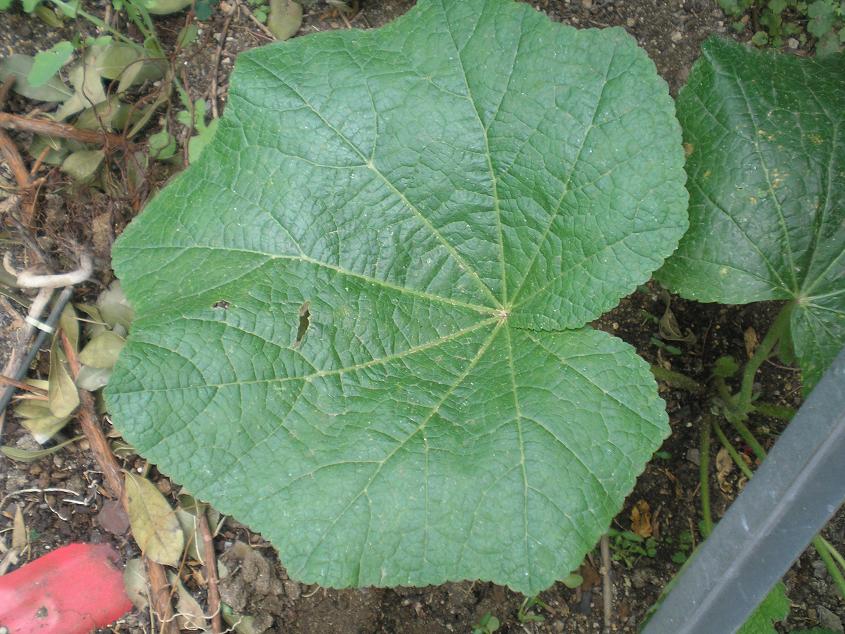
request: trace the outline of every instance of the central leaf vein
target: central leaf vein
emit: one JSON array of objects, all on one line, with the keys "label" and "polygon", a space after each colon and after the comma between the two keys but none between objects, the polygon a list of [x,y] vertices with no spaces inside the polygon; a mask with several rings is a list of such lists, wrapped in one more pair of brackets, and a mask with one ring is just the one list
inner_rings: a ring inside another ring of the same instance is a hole
[{"label": "central leaf vein", "polygon": [[304,95],[272,69],[259,62],[254,58],[250,58],[254,64],[277,79],[281,84],[295,95],[320,121],[361,158],[369,170],[373,172],[405,205],[422,223],[448,251],[458,264],[461,269],[466,271],[475,281],[482,292],[489,297],[496,307],[502,306],[488,285],[484,283],[477,271],[467,263],[457,250],[432,223],[421,210],[408,199],[396,186],[375,164],[372,160],[335,126],[330,122],[308,101]]}]

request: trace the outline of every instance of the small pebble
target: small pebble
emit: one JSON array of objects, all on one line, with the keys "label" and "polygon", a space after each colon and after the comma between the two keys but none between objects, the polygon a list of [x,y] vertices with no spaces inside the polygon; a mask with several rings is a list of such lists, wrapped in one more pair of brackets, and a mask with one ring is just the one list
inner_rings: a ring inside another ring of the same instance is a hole
[{"label": "small pebble", "polygon": [[817,610],[819,622],[822,627],[826,629],[841,633],[844,631],[841,619],[831,610],[823,606],[818,606]]},{"label": "small pebble", "polygon": [[686,454],[686,459],[690,462],[697,466],[700,466],[700,452],[698,448],[689,448]]},{"label": "small pebble", "polygon": [[162,478],[155,483],[158,489],[162,494],[167,495],[171,493],[172,487],[170,482],[167,478]]},{"label": "small pebble", "polygon": [[635,26],[636,22],[636,19],[634,18],[629,18],[626,20],[626,24],[628,27],[632,27]]},{"label": "small pebble", "polygon": [[673,42],[678,42],[682,40],[683,36],[681,32],[679,31],[674,31],[671,35],[670,37]]},{"label": "small pebble", "polygon": [[787,44],[790,49],[797,49],[799,45],[799,41],[795,38],[790,38],[787,40]]},{"label": "small pebble", "polygon": [[592,0],[581,0],[581,3],[584,8],[588,9],[592,8],[593,3]]}]

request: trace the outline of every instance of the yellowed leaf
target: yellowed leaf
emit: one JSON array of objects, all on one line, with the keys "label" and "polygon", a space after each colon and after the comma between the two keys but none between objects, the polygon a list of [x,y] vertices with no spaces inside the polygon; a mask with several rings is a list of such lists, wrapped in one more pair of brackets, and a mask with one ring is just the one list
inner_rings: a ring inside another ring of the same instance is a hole
[{"label": "yellowed leaf", "polygon": [[20,553],[25,549],[28,543],[28,533],[20,506],[16,505],[13,523],[12,542],[12,548]]},{"label": "yellowed leaf", "polygon": [[722,491],[726,493],[732,493],[733,489],[727,477],[733,472],[734,464],[728,452],[725,448],[721,448],[717,453],[716,458],[716,464],[717,480]]},{"label": "yellowed leaf", "polygon": [[50,365],[48,381],[48,397],[49,409],[53,416],[60,419],[70,415],[79,404],[79,398],[78,391],[67,367],[67,360],[59,342],[59,338],[54,336],[50,357]]},{"label": "yellowed leaf", "polygon": [[634,506],[631,511],[631,531],[644,538],[651,537],[653,532],[651,517],[650,506],[646,500],[639,500]]},{"label": "yellowed leaf", "polygon": [[119,354],[125,344],[125,339],[111,331],[105,331],[93,337],[81,352],[79,356],[79,361],[87,366],[101,369],[108,368],[112,368],[116,362]]},{"label": "yellowed leaf", "polygon": [[149,585],[146,572],[143,561],[139,558],[135,558],[128,561],[125,566],[123,575],[124,581],[124,586],[127,596],[135,607],[142,611],[146,610],[149,602]]},{"label": "yellowed leaf", "polygon": [[169,581],[176,590],[177,597],[176,606],[177,610],[176,619],[180,629],[185,630],[204,630],[207,624],[205,616],[201,606],[185,587],[177,576],[169,572],[168,577]]},{"label": "yellowed leaf", "polygon": [[133,536],[144,554],[152,560],[165,565],[177,566],[181,558],[184,546],[183,532],[175,513],[159,490],[147,479],[128,472],[124,475],[128,505],[128,513]]},{"label": "yellowed leaf", "polygon": [[751,358],[754,354],[759,344],[759,339],[754,327],[748,327],[743,334],[744,342],[746,353],[748,358]]},{"label": "yellowed leaf", "polygon": [[72,305],[68,303],[63,310],[60,317],[59,324],[61,330],[65,332],[74,350],[78,350],[79,338],[79,324],[76,313]]}]

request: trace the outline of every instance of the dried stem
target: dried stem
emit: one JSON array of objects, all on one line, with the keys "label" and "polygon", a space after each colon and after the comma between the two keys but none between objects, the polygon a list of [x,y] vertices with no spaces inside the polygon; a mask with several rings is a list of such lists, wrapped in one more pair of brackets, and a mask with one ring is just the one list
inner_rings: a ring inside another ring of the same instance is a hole
[{"label": "dried stem", "polygon": [[0,374],[0,384],[8,386],[12,386],[22,390],[28,391],[40,395],[47,395],[47,391],[41,388],[36,387],[4,375]]},{"label": "dried stem", "polygon": [[218,71],[223,49],[225,47],[226,39],[232,18],[232,13],[226,17],[220,35],[220,40],[216,49],[214,58],[211,68],[212,76],[209,91],[209,99],[211,106],[212,117],[216,119],[220,116],[217,103],[218,95]]},{"label": "dried stem", "polygon": [[216,562],[216,557],[213,542],[213,538],[211,534],[205,509],[201,509],[199,516],[199,530],[203,538],[206,573],[208,588],[208,607],[211,614],[213,634],[222,634],[223,628]]},{"label": "dried stem", "polygon": [[607,634],[611,631],[612,611],[612,590],[611,567],[611,561],[608,535],[604,534],[601,538],[600,543],[600,547],[602,562],[601,572],[603,583],[603,588],[602,592],[603,598],[603,632]]},{"label": "dried stem", "polygon": [[[13,141],[5,131],[0,130],[0,153],[8,165],[20,190],[24,191],[28,189],[30,185],[29,171],[26,167],[18,150]],[[4,116],[1,112],[0,116]]]},{"label": "dried stem", "polygon": [[[96,411],[93,396],[87,390],[79,389],[80,405],[78,415],[83,432],[90,445],[96,461],[105,478],[106,489],[116,499],[120,500],[123,507],[127,509],[127,501],[120,468],[114,455],[102,430],[96,422]],[[174,621],[172,605],[170,599],[171,594],[164,567],[144,556],[148,572],[154,608],[156,613],[162,624],[161,630],[162,634],[177,634],[178,630]],[[76,353],[66,334],[60,330],[61,342],[71,371],[71,375],[75,381],[81,368]]]},{"label": "dried stem", "polygon": [[0,112],[0,128],[13,129],[70,139],[85,143],[115,146],[122,146],[127,145],[127,141],[121,136],[114,134],[91,130],[83,130],[67,124],[42,119],[38,119]]}]

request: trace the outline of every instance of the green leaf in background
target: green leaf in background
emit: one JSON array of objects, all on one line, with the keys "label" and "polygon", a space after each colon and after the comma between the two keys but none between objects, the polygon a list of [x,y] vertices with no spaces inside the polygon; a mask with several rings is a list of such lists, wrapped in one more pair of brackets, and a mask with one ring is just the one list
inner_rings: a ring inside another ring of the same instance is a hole
[{"label": "green leaf in background", "polygon": [[273,540],[291,577],[328,586],[423,585],[458,579],[490,579],[532,596],[577,568],[622,505],[640,471],[669,431],[665,409],[647,365],[628,344],[586,325],[644,282],[672,251],[687,225],[681,138],[668,90],[646,55],[622,29],[581,31],[552,22],[526,4],[502,0],[422,0],[407,15],[378,30],[323,33],[250,51],[239,58],[218,132],[198,160],[152,201],[119,240],[112,261],[138,316],[106,391],[114,423],[140,453],[195,494]]},{"label": "green leaf in background", "polygon": [[778,582],[762,602],[738,631],[737,634],[777,634],[774,624],[784,620],[788,616],[790,609],[790,601],[786,594],[786,588],[782,582]]},{"label": "green leaf in background", "polygon": [[35,60],[31,55],[13,54],[3,60],[0,64],[0,81],[4,81],[10,76],[15,76],[16,80],[12,90],[18,94],[31,99],[48,102],[64,102],[73,96],[73,91],[58,77],[54,75],[43,86],[34,86],[28,81],[28,77],[33,67]]},{"label": "green leaf in background", "polygon": [[69,155],[63,162],[60,169],[78,182],[85,183],[92,181],[104,159],[105,155],[103,150],[80,150]]},{"label": "green leaf in background", "polygon": [[30,85],[37,88],[46,84],[71,58],[75,49],[74,45],[68,41],[61,41],[56,44],[46,51],[41,51],[36,54],[34,61],[27,77]]},{"label": "green leaf in background", "polygon": [[678,249],[656,276],[672,290],[697,301],[741,304],[766,300],[793,300],[798,304],[791,317],[791,337],[804,379],[805,392],[810,390],[845,342],[845,78],[845,54],[813,58],[750,50],[739,44],[711,38],[703,47],[703,57],[697,62],[677,100],[678,113],[691,154],[687,160],[691,226]]},{"label": "green leaf in background", "polygon": [[105,331],[92,338],[79,355],[80,362],[90,367],[105,369],[113,367],[125,342],[123,338],[111,331]]},{"label": "green leaf in background", "polygon": [[810,33],[818,38],[825,36],[832,30],[835,17],[833,4],[827,0],[816,0],[807,6],[807,14],[810,19],[807,25],[807,29]]},{"label": "green leaf in background", "polygon": [[79,398],[78,391],[68,368],[68,363],[58,338],[54,336],[50,354],[50,359],[48,395],[49,412],[58,419],[63,419],[69,416],[79,404]]},{"label": "green leaf in background", "polygon": [[9,9],[11,7],[13,0],[0,0],[0,11],[5,11]]}]

